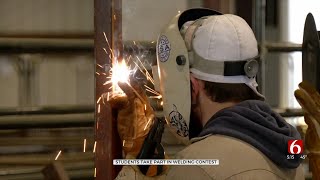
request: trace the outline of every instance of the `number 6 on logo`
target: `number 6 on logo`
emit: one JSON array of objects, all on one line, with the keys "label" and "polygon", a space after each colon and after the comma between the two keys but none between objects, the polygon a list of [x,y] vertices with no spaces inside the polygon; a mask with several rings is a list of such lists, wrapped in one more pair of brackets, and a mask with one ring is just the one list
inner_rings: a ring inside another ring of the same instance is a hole
[{"label": "number 6 on logo", "polygon": [[288,143],[288,153],[291,154],[302,154],[303,152],[303,141],[301,140],[289,140]]}]

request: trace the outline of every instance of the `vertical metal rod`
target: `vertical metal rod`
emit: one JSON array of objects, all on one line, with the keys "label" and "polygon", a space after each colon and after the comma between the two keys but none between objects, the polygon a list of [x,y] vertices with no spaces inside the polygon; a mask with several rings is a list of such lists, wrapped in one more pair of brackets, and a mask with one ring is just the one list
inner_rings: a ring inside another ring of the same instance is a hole
[{"label": "vertical metal rod", "polygon": [[[96,103],[95,114],[95,137],[96,143],[95,166],[96,168],[94,174],[96,175],[96,179],[101,180],[115,179],[121,167],[113,166],[113,159],[117,158],[121,158],[121,144],[118,133],[117,134],[116,122],[113,111],[108,103],[104,104],[102,100],[100,103]],[[94,24],[95,30],[94,43],[95,61],[96,59],[95,69],[97,73],[95,73],[95,102],[100,98],[102,94],[108,92],[108,87],[103,85],[106,80],[106,76],[101,76],[101,74],[105,73],[105,68],[101,68],[100,66],[109,67],[112,60],[105,52],[102,48],[109,48],[103,33],[105,32],[106,36],[111,45],[114,41],[114,37],[113,30],[118,26],[114,26],[114,7],[118,7],[119,0],[94,0]]]},{"label": "vertical metal rod", "polygon": [[265,40],[265,14],[266,4],[266,0],[257,0],[252,2],[254,3],[253,10],[253,22],[253,30],[255,34],[257,40],[260,45],[260,71],[259,75],[257,78],[258,83],[260,88],[259,89],[262,94],[265,94],[265,58],[264,60],[265,54],[265,49],[263,49]]}]

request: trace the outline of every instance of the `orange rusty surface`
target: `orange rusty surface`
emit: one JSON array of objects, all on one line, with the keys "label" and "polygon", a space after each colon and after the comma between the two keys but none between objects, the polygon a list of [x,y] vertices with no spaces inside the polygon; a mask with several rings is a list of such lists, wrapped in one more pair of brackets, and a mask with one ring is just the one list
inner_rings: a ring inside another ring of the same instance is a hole
[{"label": "orange rusty surface", "polygon": [[[101,100],[96,104],[95,113],[95,130],[96,150],[95,154],[96,180],[105,180],[114,179],[117,175],[121,168],[120,166],[113,166],[112,161],[113,159],[122,157],[121,143],[117,131],[116,122],[114,114],[115,114],[108,103],[104,104]],[[115,22],[121,24],[121,17],[116,21],[113,20],[114,9],[112,8],[112,4],[122,2],[117,0],[94,0],[94,29],[95,27],[94,46],[95,60],[98,65],[104,66],[111,63],[110,57],[106,54],[103,48],[109,49],[108,45],[103,34],[105,32],[110,44],[114,45],[114,40],[121,41],[121,38],[113,38],[113,31],[115,27],[119,27],[119,25],[115,26]],[[109,87],[102,84],[106,81],[106,76],[102,75],[105,71],[104,69],[97,65],[96,66],[95,81],[95,98],[96,102],[100,98],[102,94],[107,92]],[[117,32],[117,34],[121,34],[121,32]]]}]

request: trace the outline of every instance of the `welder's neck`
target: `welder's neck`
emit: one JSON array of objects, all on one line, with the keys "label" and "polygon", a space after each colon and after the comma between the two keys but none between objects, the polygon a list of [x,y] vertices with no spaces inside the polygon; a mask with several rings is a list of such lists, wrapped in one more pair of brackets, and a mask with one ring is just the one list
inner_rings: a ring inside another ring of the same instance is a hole
[{"label": "welder's neck", "polygon": [[225,108],[230,107],[238,103],[234,102],[227,102],[221,103],[213,102],[209,97],[207,98],[203,98],[200,100],[201,116],[201,122],[203,127],[208,121],[211,117],[219,111]]}]

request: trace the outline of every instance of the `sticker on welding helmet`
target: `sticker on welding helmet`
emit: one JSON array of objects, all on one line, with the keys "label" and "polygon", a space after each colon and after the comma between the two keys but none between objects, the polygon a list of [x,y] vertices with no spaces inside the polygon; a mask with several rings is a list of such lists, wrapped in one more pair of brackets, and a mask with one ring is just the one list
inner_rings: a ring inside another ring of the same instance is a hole
[{"label": "sticker on welding helmet", "polygon": [[158,41],[158,57],[161,62],[165,62],[169,59],[171,47],[170,43],[168,39],[165,35],[161,35]]},{"label": "sticker on welding helmet", "polygon": [[170,125],[176,129],[177,130],[176,132],[179,136],[186,137],[189,135],[188,127],[186,123],[186,122],[183,117],[179,112],[177,109],[177,108],[173,103],[173,110],[170,112],[169,116],[170,120]]}]

